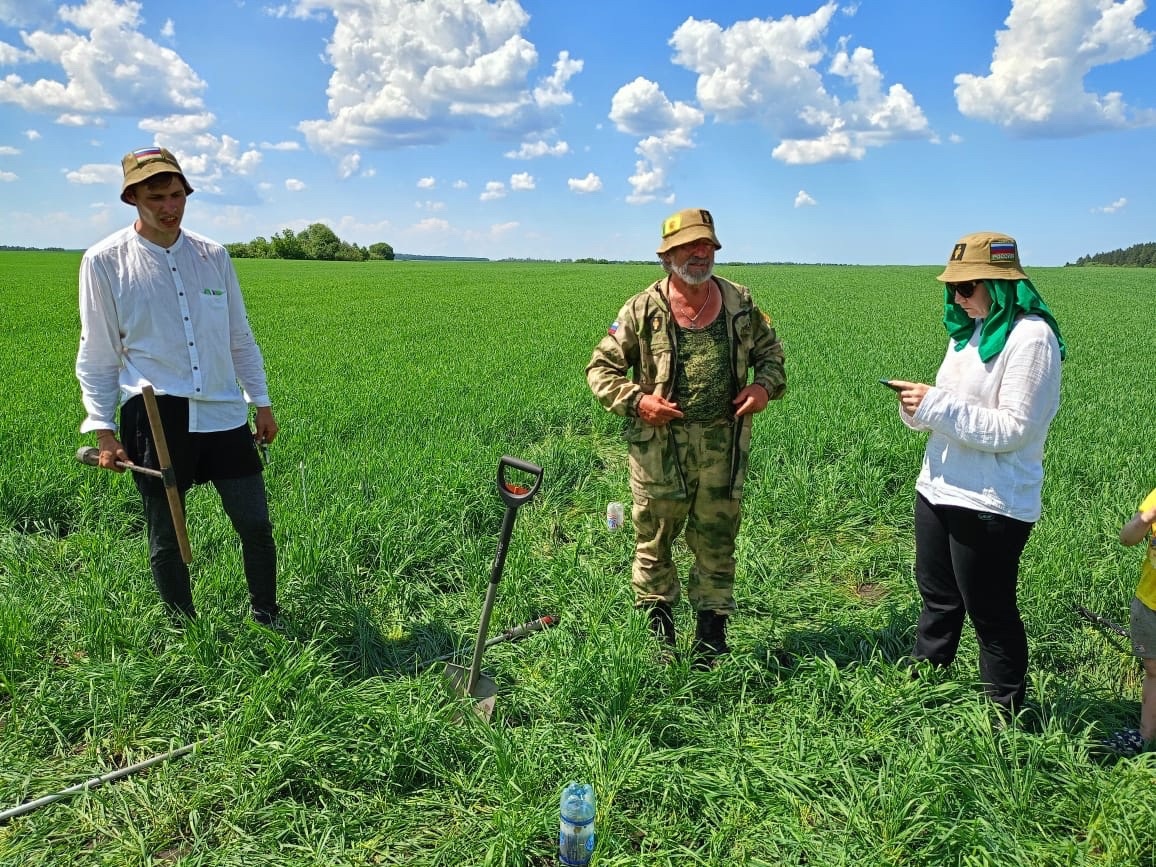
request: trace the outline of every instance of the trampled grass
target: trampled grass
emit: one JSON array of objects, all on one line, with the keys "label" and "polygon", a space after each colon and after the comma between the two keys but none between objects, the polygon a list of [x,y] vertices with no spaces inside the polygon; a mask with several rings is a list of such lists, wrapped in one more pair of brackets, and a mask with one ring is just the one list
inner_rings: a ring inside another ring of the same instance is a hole
[{"label": "trampled grass", "polygon": [[[81,409],[72,369],[77,339],[76,254],[0,253],[0,443],[0,810],[194,741],[196,753],[0,824],[0,865],[554,864],[558,793],[569,778],[590,780],[599,795],[597,864],[1154,865],[1155,757],[1112,762],[1096,755],[1097,740],[1138,715],[1139,671],[1127,648],[1073,613],[1079,603],[1125,624],[1140,552],[1119,547],[1115,532],[1153,485],[1152,406],[1146,363],[1156,311],[1156,274],[1141,270],[1033,269],[1070,342],[1061,409],[1048,444],[1044,514],[1025,552],[1021,596],[1032,649],[1032,691],[1039,722],[1030,729],[995,729],[977,686],[974,640],[968,637],[952,671],[913,682],[894,664],[910,647],[918,603],[913,581],[912,494],[924,439],[902,428],[880,376],[930,380],[945,348],[933,268],[720,266],[720,273],[748,284],[775,319],[788,351],[789,395],[758,418],[741,542],[732,657],[709,674],[656,666],[643,622],[629,609],[630,534],[603,530],[605,503],[629,498],[619,424],[591,400],[582,375],[591,350],[625,298],[658,275],[655,267],[494,263],[237,263],[283,428],[266,475],[279,545],[286,635],[248,624],[238,546],[210,490],[188,498],[199,621],[183,634],[167,628],[150,582],[138,503],[131,481],[74,463]],[[560,627],[486,652],[485,667],[501,687],[493,726],[459,720],[434,668],[418,673],[416,662],[471,644],[503,514],[493,478],[503,453],[540,463],[546,478],[538,498],[519,513],[494,615],[493,632],[547,612],[562,614]],[[684,642],[694,623],[684,603],[676,617]]]}]

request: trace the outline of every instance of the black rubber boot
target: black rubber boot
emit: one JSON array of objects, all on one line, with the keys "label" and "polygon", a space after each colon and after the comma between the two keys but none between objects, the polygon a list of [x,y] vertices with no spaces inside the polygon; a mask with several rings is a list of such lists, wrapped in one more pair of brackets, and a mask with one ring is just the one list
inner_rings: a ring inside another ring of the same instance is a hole
[{"label": "black rubber boot", "polygon": [[658,640],[665,645],[671,647],[675,646],[675,627],[671,605],[666,602],[659,602],[648,606],[648,614],[649,628]]},{"label": "black rubber boot", "polygon": [[727,615],[720,614],[712,610],[698,611],[694,646],[694,668],[698,670],[708,670],[714,666],[718,657],[731,652],[726,640],[726,631]]}]

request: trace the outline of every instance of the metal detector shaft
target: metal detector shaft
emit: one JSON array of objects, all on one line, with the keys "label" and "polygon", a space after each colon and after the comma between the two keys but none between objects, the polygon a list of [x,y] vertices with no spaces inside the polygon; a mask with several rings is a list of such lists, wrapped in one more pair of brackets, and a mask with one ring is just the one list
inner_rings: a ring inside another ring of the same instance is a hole
[{"label": "metal detector shaft", "polygon": [[182,756],[193,751],[198,744],[190,744],[169,752],[85,781],[57,792],[0,812],[0,823],[35,810],[41,807],[75,794],[98,787],[104,784],[141,771],[159,763]]},{"label": "metal detector shaft", "polygon": [[[88,466],[99,467],[100,449],[93,447],[83,447],[77,450],[76,457],[77,461]],[[117,461],[116,466],[125,470],[161,479],[165,479],[165,474],[160,471],[134,464],[129,462]]]}]

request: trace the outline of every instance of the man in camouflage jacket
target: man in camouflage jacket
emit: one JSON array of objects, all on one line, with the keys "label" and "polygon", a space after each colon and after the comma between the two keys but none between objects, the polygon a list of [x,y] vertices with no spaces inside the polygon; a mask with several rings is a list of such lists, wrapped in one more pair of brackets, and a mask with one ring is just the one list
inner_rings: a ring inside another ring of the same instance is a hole
[{"label": "man in camouflage jacket", "polygon": [[[697,616],[695,647],[698,662],[709,666],[719,654],[729,651],[725,639],[726,619],[733,611],[734,553],[751,436],[750,417],[786,391],[783,349],[769,318],[756,307],[747,288],[713,275],[714,251],[720,248],[709,211],[688,208],[665,220],[659,254],[668,276],[628,300],[595,350],[586,371],[588,384],[598,400],[609,410],[626,418],[624,436],[628,443],[636,546],[631,578],[637,607],[648,609],[651,628],[665,644],[674,645],[673,607],[682,591],[670,547],[683,528],[696,561],[686,586]],[[708,398],[704,418],[700,395],[722,391],[723,399]],[[679,406],[700,406],[686,418]]]}]

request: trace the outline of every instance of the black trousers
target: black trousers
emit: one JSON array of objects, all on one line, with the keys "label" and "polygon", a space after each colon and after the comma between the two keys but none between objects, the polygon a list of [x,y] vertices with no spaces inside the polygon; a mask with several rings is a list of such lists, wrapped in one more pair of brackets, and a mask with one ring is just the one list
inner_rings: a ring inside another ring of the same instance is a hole
[{"label": "black trousers", "polygon": [[[210,481],[218,492],[223,507],[241,541],[243,563],[252,612],[259,617],[272,620],[279,612],[276,596],[276,552],[260,461],[248,424],[229,431],[196,434],[188,431],[188,399],[161,395],[156,399],[182,503],[191,485]],[[142,497],[148,534],[151,573],[161,598],[172,614],[195,617],[189,569],[181,558],[163,483],[151,477],[135,473],[133,477]],[[145,467],[160,468],[142,397],[135,396],[121,407],[122,442],[131,460]]]},{"label": "black trousers", "polygon": [[966,613],[971,619],[978,641],[980,677],[990,699],[1013,713],[1025,698],[1028,655],[1026,633],[1017,604],[1017,583],[1020,558],[1034,524],[1003,516],[956,507],[934,506],[918,493],[915,506],[916,580],[923,601],[912,658],[946,666],[955,659]]}]

